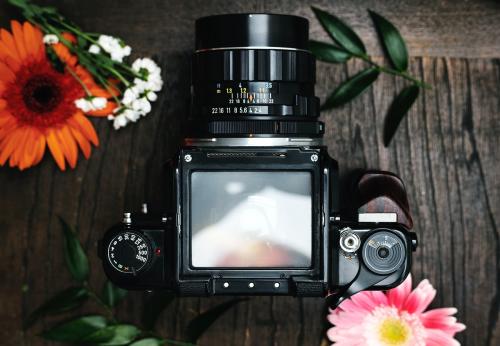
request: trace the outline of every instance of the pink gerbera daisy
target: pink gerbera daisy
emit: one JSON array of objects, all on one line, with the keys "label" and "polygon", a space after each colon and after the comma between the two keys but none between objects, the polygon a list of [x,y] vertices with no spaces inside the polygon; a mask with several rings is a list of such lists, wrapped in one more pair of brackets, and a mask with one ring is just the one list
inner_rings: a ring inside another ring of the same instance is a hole
[{"label": "pink gerbera daisy", "polygon": [[399,286],[384,293],[379,291],[367,291],[361,292],[342,302],[338,308],[331,310],[328,319],[334,326],[327,331],[328,338],[338,346],[436,346],[459,345],[459,342],[454,339],[455,334],[465,329],[465,325],[457,322],[456,318],[452,316],[458,311],[454,308],[442,308],[425,311],[436,295],[436,291],[428,280],[424,280],[412,291],[412,281],[411,275]]}]

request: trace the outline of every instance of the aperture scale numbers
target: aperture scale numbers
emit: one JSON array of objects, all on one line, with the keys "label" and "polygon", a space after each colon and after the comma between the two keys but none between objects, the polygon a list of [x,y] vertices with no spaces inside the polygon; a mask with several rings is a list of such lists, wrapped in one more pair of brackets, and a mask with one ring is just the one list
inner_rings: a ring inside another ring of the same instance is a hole
[{"label": "aperture scale numbers", "polygon": [[268,106],[259,106],[262,105],[272,105],[275,101],[275,96],[277,93],[277,85],[271,82],[239,82],[237,83],[216,83],[215,88],[215,99],[219,99],[221,104],[217,107],[211,107],[211,114],[227,114],[231,115],[238,114],[266,114],[268,110]]}]

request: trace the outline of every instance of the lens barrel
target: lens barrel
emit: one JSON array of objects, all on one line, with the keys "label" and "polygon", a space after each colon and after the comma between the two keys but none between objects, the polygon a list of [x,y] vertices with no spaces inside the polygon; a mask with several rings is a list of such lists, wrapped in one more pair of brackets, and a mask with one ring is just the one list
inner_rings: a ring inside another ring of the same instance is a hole
[{"label": "lens barrel", "polygon": [[308,48],[308,21],[304,18],[287,15],[265,14],[231,14],[206,17],[196,20],[196,51],[193,56],[192,75],[192,106],[189,126],[194,137],[321,137],[324,131],[322,123],[317,120],[319,113],[319,99],[314,96],[315,70],[315,58]]}]

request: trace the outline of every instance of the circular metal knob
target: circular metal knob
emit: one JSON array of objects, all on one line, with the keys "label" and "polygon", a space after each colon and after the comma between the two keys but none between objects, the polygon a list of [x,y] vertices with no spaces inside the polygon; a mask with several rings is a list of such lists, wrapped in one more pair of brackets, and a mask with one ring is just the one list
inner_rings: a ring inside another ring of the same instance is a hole
[{"label": "circular metal knob", "polygon": [[342,250],[348,253],[352,253],[358,250],[361,244],[361,242],[359,236],[353,232],[350,228],[347,227],[341,230],[340,241],[340,246]]}]

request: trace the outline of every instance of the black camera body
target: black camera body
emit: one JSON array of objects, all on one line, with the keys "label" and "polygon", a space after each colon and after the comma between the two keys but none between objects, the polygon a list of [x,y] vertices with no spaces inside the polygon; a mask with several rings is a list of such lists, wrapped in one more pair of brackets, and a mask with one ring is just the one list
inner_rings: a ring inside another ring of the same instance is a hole
[{"label": "black camera body", "polygon": [[319,120],[319,100],[314,96],[315,58],[307,49],[308,21],[300,17],[262,14],[240,14],[205,17],[196,22],[197,50],[193,56],[192,110],[189,120],[191,132],[170,168],[174,189],[175,210],[158,215],[141,212],[124,214],[123,222],[111,228],[98,245],[106,275],[114,284],[127,289],[152,290],[167,289],[183,296],[252,295],[328,296],[332,305],[361,290],[391,288],[403,281],[411,268],[411,254],[416,246],[405,190],[399,178],[388,172],[367,172],[351,179],[352,189],[340,181],[337,162],[331,158],[322,142],[324,127]]}]

